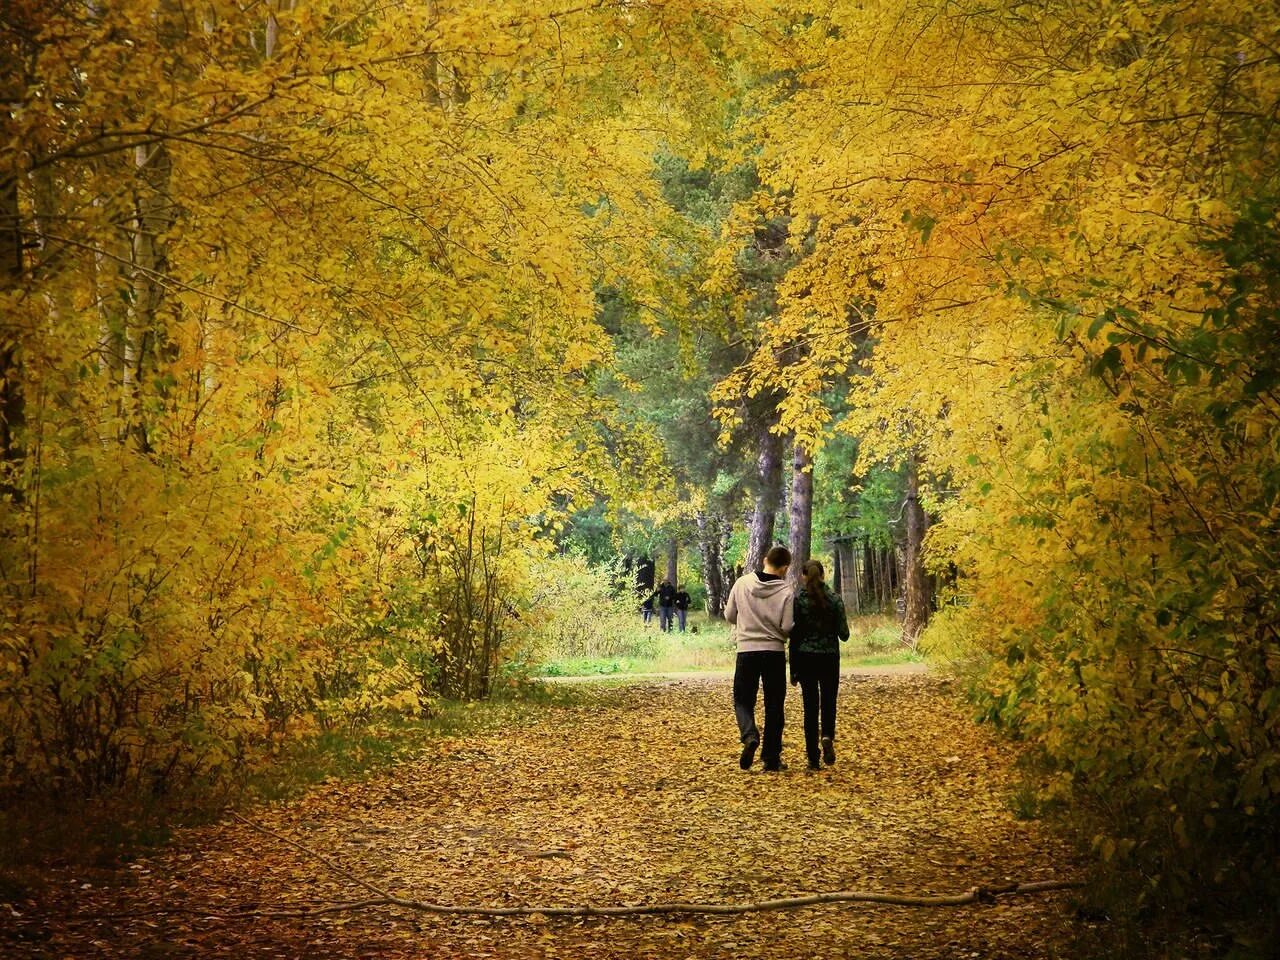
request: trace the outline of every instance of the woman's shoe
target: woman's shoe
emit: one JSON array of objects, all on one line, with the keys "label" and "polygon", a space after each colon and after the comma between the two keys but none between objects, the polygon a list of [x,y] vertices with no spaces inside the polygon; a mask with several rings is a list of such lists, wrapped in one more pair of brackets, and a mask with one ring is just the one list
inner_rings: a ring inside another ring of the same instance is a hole
[{"label": "woman's shoe", "polygon": [[826,765],[834,765],[836,758],[832,737],[823,737],[821,741],[823,760]]}]

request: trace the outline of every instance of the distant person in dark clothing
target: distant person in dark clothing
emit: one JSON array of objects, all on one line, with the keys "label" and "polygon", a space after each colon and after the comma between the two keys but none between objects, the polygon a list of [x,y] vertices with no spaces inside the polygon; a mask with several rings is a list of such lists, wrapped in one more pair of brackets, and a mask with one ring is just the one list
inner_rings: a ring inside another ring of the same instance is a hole
[{"label": "distant person in dark clothing", "polygon": [[657,595],[660,614],[660,629],[666,632],[671,632],[674,618],[673,614],[676,592],[670,581],[664,579],[660,584]]},{"label": "distant person in dark clothing", "polygon": [[648,625],[652,619],[654,611],[654,603],[656,594],[651,593],[642,601],[641,606],[642,617],[644,625]]},{"label": "distant person in dark clothing", "polygon": [[680,584],[674,598],[675,611],[679,626],[679,632],[686,632],[686,627],[687,615],[691,599],[686,589],[684,584]]},{"label": "distant person in dark clothing", "polygon": [[[765,556],[762,571],[744,575],[733,584],[725,608],[725,618],[732,626],[737,652],[733,685],[733,703],[742,745],[740,768],[750,769],[758,747],[765,772],[782,770],[781,755],[786,687],[786,639],[792,628],[793,612],[793,590],[786,577],[791,558],[790,550],[779,545],[771,548]],[[762,687],[764,703],[763,741],[755,722],[755,703]]]},{"label": "distant person in dark clothing", "polygon": [[835,762],[834,739],[840,664],[839,642],[848,640],[849,628],[842,599],[825,585],[823,567],[817,560],[809,560],[801,567],[801,581],[794,600],[794,624],[790,635],[791,683],[800,685],[803,699],[803,721],[809,770],[820,769],[819,758],[829,766]]}]

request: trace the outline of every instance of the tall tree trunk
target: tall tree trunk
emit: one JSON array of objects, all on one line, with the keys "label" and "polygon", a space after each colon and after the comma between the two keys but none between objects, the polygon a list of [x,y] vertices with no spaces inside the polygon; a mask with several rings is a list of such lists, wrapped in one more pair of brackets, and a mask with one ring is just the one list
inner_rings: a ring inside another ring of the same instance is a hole
[{"label": "tall tree trunk", "polygon": [[905,509],[906,521],[906,540],[904,554],[904,618],[903,635],[904,641],[914,646],[929,620],[932,596],[932,583],[923,566],[923,541],[928,525],[928,519],[919,502],[919,458],[913,454],[908,462]]},{"label": "tall tree trunk", "polygon": [[797,441],[793,450],[793,465],[789,517],[789,546],[792,556],[790,575],[792,579],[799,579],[801,566],[811,557],[813,477],[811,454]]},{"label": "tall tree trunk", "polygon": [[671,538],[668,543],[667,547],[666,578],[673,586],[677,585],[678,579],[678,564],[679,542],[676,538]]},{"label": "tall tree trunk", "polygon": [[[21,467],[24,456],[23,435],[26,420],[21,361],[21,332],[10,317],[0,333],[0,471],[0,492],[16,501],[22,498]],[[15,156],[7,168],[0,171],[0,243],[3,247],[0,269],[0,289],[7,292],[23,284],[24,252],[19,191],[19,171]],[[21,102],[25,99],[21,53],[7,44],[0,44],[0,88],[5,104]],[[7,105],[0,113],[0,143],[14,143],[13,124]]]},{"label": "tall tree trunk", "polygon": [[848,612],[854,614],[860,612],[860,572],[857,565],[856,554],[852,543],[847,540],[840,540],[835,545],[835,554],[841,571],[839,591]]},{"label": "tall tree trunk", "polygon": [[736,579],[741,574],[741,569],[732,562],[731,555],[732,526],[728,516],[722,518],[722,522],[720,534],[720,560],[721,564],[720,579],[722,585],[721,608],[721,615],[723,615],[723,606],[727,601],[729,593]]},{"label": "tall tree trunk", "polygon": [[[12,328],[0,332],[0,456],[4,473],[0,480],[0,489],[15,500],[20,500],[22,495],[20,476],[24,452],[22,435],[25,424],[25,407],[20,353],[21,332]],[[24,265],[22,231],[20,215],[17,172],[4,173],[0,186],[0,231],[3,235],[4,267],[0,274],[0,289],[13,289],[22,283]]]},{"label": "tall tree trunk", "polygon": [[744,559],[744,567],[747,572],[761,569],[765,555],[773,544],[776,515],[781,500],[782,478],[782,438],[770,430],[774,420],[770,419],[762,423],[759,434],[759,446],[757,487],[749,530],[747,550]]},{"label": "tall tree trunk", "polygon": [[164,237],[172,222],[172,209],[168,197],[171,168],[168,149],[164,143],[134,148],[139,184],[136,197],[132,235],[132,313],[126,348],[130,395],[130,432],[141,452],[151,452],[153,447],[150,429],[149,386],[155,379],[160,360],[167,350],[167,337],[161,314],[165,291],[164,282],[168,266]]},{"label": "tall tree trunk", "polygon": [[864,602],[868,610],[879,610],[879,597],[877,593],[876,566],[876,556],[869,540],[864,540],[861,547],[862,557],[862,594],[865,599]]},{"label": "tall tree trunk", "polygon": [[[429,49],[422,58],[422,69],[424,89],[424,98],[429,107],[436,109],[442,108],[443,102],[439,77],[439,55],[433,49]],[[436,6],[435,0],[427,0],[425,7],[427,15],[434,24],[438,12]]]},{"label": "tall tree trunk", "polygon": [[[133,220],[131,227],[131,323],[125,337],[129,411],[128,433],[133,437],[140,451],[150,453],[153,447],[150,425],[149,392],[162,362],[175,359],[162,312],[169,264],[166,237],[175,220],[177,200],[171,194],[172,157],[165,140],[134,147],[135,181]],[[158,32],[165,47],[176,47],[187,34],[186,14],[178,0],[160,0],[156,16]]]},{"label": "tall tree trunk", "polygon": [[727,525],[722,515],[702,513],[697,517],[698,543],[702,561],[703,581],[706,592],[706,604],[709,617],[722,618],[724,605],[727,598],[727,586],[723,575],[724,563],[722,548],[722,529]]}]

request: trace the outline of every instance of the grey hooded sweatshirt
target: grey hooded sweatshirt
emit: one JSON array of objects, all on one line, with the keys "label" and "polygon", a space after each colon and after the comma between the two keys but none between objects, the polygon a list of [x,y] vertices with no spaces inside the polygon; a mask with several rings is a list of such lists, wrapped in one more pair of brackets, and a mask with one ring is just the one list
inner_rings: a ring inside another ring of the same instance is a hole
[{"label": "grey hooded sweatshirt", "polygon": [[732,587],[724,612],[726,620],[733,625],[738,652],[769,651],[784,652],[786,638],[793,626],[793,586],[786,578],[772,577],[763,581],[758,573],[750,573],[739,578]]}]

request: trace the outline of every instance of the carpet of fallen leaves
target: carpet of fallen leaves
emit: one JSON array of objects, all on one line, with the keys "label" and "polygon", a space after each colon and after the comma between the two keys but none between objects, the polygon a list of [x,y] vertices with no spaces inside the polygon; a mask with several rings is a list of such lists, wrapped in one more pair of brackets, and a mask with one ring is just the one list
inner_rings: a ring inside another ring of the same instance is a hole
[{"label": "carpet of fallen leaves", "polygon": [[[805,771],[798,690],[789,687],[783,773],[741,772],[727,677],[697,678],[584,688],[572,707],[549,707],[540,720],[509,731],[441,740],[420,757],[364,782],[325,784],[300,800],[250,812],[256,820],[397,895],[435,902],[504,905],[630,904],[680,900],[739,902],[848,889],[916,894],[959,893],[977,885],[1068,878],[1079,871],[1066,842],[1035,822],[1017,821],[1007,806],[1014,778],[1010,749],[965,717],[945,681],[927,676],[846,676],[842,681],[835,766],[813,775]],[[106,878],[59,877],[36,902],[16,904],[0,922],[0,954],[26,957],[665,957],[1049,958],[1069,956],[1075,925],[1069,892],[1016,896],[960,907],[914,908],[853,903],[733,916],[649,916],[605,919],[439,917],[386,906],[307,918],[220,917],[216,914],[359,899],[368,892],[301,850],[236,821],[182,831],[167,848]]]}]

